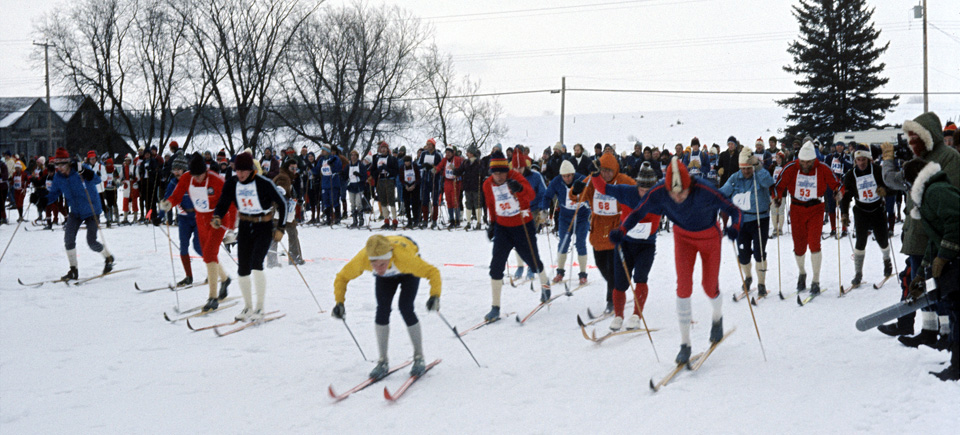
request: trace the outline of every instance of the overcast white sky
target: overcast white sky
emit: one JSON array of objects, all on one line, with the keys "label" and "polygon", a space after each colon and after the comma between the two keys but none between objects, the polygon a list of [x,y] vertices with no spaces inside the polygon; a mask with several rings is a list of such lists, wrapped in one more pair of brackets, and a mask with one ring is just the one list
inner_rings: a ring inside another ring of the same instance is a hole
[{"label": "overcast white sky", "polygon": [[[456,69],[482,81],[484,92],[502,92],[559,88],[562,75],[567,77],[567,88],[756,91],[796,91],[792,77],[780,68],[791,61],[785,49],[797,35],[797,24],[790,11],[796,0],[513,0],[409,0],[400,2],[371,0],[375,3],[400,4],[432,25],[437,45],[454,57]],[[0,0],[0,96],[43,95],[43,68],[36,68],[27,60],[31,51],[41,49],[31,45],[33,23],[40,15],[63,2],[59,0]],[[918,0],[869,1],[876,9],[873,22],[882,30],[881,41],[890,41],[890,48],[882,58],[890,81],[885,90],[895,92],[922,92],[922,21],[913,18],[912,7]],[[628,94],[568,92],[566,113],[627,112],[640,110],[771,107],[776,97],[768,96]],[[955,0],[929,0],[930,30],[930,91],[960,91],[960,11]],[[559,95],[538,94],[523,96],[502,96],[499,100],[509,115],[535,115],[559,111]],[[960,111],[960,96],[930,96],[934,106]],[[346,3],[341,0],[329,0],[334,4]]]}]

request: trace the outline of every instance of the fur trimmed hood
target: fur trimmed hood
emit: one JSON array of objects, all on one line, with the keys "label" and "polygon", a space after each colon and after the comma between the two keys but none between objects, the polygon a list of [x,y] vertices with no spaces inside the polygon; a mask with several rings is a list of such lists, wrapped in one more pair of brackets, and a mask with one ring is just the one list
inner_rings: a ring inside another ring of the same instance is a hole
[{"label": "fur trimmed hood", "polygon": [[943,136],[942,125],[937,115],[932,112],[926,112],[911,120],[906,120],[903,124],[903,131],[908,134],[913,133],[920,137],[924,144],[927,152],[932,151],[937,144],[943,144]]},{"label": "fur trimmed hood", "polygon": [[915,206],[911,211],[911,217],[917,220],[921,220],[920,209],[924,192],[930,179],[941,170],[941,165],[931,162],[926,165],[923,168],[918,174],[912,185],[910,193]]}]

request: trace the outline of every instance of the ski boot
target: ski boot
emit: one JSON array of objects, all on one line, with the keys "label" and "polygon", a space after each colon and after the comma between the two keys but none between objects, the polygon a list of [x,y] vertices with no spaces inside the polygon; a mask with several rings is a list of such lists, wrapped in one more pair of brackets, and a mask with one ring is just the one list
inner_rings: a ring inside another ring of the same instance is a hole
[{"label": "ski boot", "polygon": [[177,287],[182,287],[190,285],[194,282],[191,276],[187,276],[176,284]]},{"label": "ski boot", "polygon": [[425,366],[424,359],[422,355],[415,355],[413,359],[413,363],[411,368],[410,375],[416,377],[422,376],[425,371]]},{"label": "ski boot", "polygon": [[251,308],[244,308],[239,314],[235,316],[235,320],[239,322],[245,322],[249,320],[253,314],[253,309]]},{"label": "ski boot", "polygon": [[938,373],[930,372],[942,381],[955,381],[960,380],[960,349],[957,348],[958,344],[954,343],[954,347],[952,350],[950,364],[946,369]]},{"label": "ski boot", "polygon": [[847,237],[848,235],[848,231],[845,229],[844,228],[841,232],[840,237],[841,238]]},{"label": "ski boot", "polygon": [[248,321],[255,322],[263,319],[264,317],[264,313],[262,309],[256,309],[250,313],[248,317]]},{"label": "ski boot", "polygon": [[797,291],[801,291],[806,289],[806,274],[801,274],[798,276]]},{"label": "ski boot", "polygon": [[639,315],[633,313],[626,322],[624,326],[626,330],[635,330],[640,328],[641,324],[641,320]]},{"label": "ski boot", "polygon": [[830,232],[828,238],[830,237],[837,238],[837,232],[834,228],[834,230],[830,230],[832,231]]},{"label": "ski boot", "polygon": [[369,377],[375,380],[379,380],[385,377],[389,372],[389,366],[387,360],[382,358],[378,360],[377,364],[374,369],[370,373]]},{"label": "ski boot", "polygon": [[500,315],[500,307],[498,306],[492,306],[490,311],[484,316],[484,320],[487,322],[491,322],[496,320],[499,319]]},{"label": "ski boot", "polygon": [[762,298],[767,296],[768,294],[766,288],[764,284],[758,284],[758,298]]},{"label": "ski boot", "polygon": [[812,282],[810,287],[810,291],[811,295],[816,295],[820,293],[820,287],[818,282]]},{"label": "ski boot", "polygon": [[524,271],[524,266],[518,266],[514,274],[514,280],[518,280],[522,278]]},{"label": "ski boot", "polygon": [[618,331],[621,329],[624,320],[623,317],[617,316],[615,316],[611,322],[608,328],[612,331]]},{"label": "ski boot", "polygon": [[587,282],[588,275],[586,272],[582,272],[578,274],[579,281],[579,285],[585,285]]},{"label": "ski boot", "polygon": [[222,300],[226,298],[228,294],[228,290],[227,289],[231,282],[232,281],[230,277],[228,276],[225,281],[221,282],[220,285],[219,289],[218,300]]},{"label": "ski boot", "polygon": [[895,323],[880,325],[877,329],[886,335],[891,336],[896,336],[911,335],[914,333],[913,322],[898,321]]},{"label": "ski boot", "polygon": [[105,257],[105,262],[102,274],[107,274],[113,270],[114,262],[114,257],[112,255]]},{"label": "ski boot", "polygon": [[940,334],[938,340],[934,344],[928,346],[934,349],[940,351],[949,349],[950,343],[949,338],[949,334]]},{"label": "ski boot", "polygon": [[70,269],[67,274],[62,277],[61,278],[62,281],[77,280],[78,278],[78,271],[77,267],[75,267],[71,266]]},{"label": "ski boot", "polygon": [[720,319],[712,323],[710,335],[710,343],[717,343],[722,339],[723,335],[722,316]]},{"label": "ski boot", "polygon": [[209,298],[207,302],[204,306],[202,310],[203,311],[205,312],[215,310],[219,307],[219,302],[217,298]]},{"label": "ski boot", "polygon": [[918,335],[910,337],[911,336],[902,336],[897,339],[904,345],[910,347],[917,348],[921,345],[926,345],[932,347],[937,342],[938,334],[935,330],[922,329]]},{"label": "ski boot", "polygon": [[884,262],[884,277],[892,276],[893,272],[893,268],[892,261],[889,259],[885,259]]},{"label": "ski boot", "polygon": [[606,304],[604,311],[604,314],[608,314],[613,312],[614,310],[613,302],[611,301],[607,301]]},{"label": "ski boot", "polygon": [[557,268],[555,276],[552,281],[554,283],[558,283],[564,280],[565,269],[561,269]]},{"label": "ski boot", "polygon": [[749,276],[744,278],[744,280],[742,290],[745,293],[749,292],[750,288],[751,288],[753,279],[752,276]]},{"label": "ski boot", "polygon": [[551,296],[551,289],[549,284],[544,284],[542,287],[540,299],[542,303],[546,303],[550,298]]},{"label": "ski boot", "polygon": [[675,360],[676,364],[688,364],[690,359],[691,353],[691,346],[687,344],[681,344],[680,350]]},{"label": "ski boot", "polygon": [[851,281],[851,285],[855,287],[860,285],[862,282],[862,272],[857,272]]}]

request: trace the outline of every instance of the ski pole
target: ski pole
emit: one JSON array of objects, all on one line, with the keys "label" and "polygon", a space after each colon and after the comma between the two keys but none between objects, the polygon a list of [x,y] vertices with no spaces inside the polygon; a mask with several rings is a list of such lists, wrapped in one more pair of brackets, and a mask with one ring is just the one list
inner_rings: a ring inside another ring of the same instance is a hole
[{"label": "ski pole", "polygon": [[[755,328],[758,339],[765,362],[767,361],[767,359],[761,337],[759,331],[752,304],[748,302],[746,305],[748,305]],[[742,270],[738,266],[739,275],[741,279],[742,286],[745,286],[745,282]],[[739,258],[739,250],[735,242],[731,240],[731,244],[733,245],[735,252],[737,258]]]},{"label": "ski pole", "polygon": [[[169,219],[166,223],[168,243],[168,247],[170,255],[171,272],[173,281],[171,282],[176,283],[176,279],[175,268],[172,251],[172,239],[170,236],[170,226]],[[178,313],[180,309],[179,296],[179,292],[175,291],[177,307]],[[171,284],[171,288],[174,288],[175,284]]]},{"label": "ski pole", "polygon": [[[23,222],[18,222],[14,232],[11,236],[3,252],[0,256],[0,261],[1,263],[3,258],[4,258],[6,253],[22,223]],[[4,205],[0,204],[0,208]]]},{"label": "ski pole", "polygon": [[[314,293],[310,287],[307,281],[300,270],[295,259],[290,263],[294,266],[314,300],[319,310],[319,313],[325,313],[325,312],[320,305]],[[293,258],[285,246],[280,242],[278,242],[278,245],[283,248],[284,251],[287,255],[288,260]]]},{"label": "ski pole", "polygon": [[[842,295],[844,292],[844,288],[842,282],[842,261],[840,251],[840,241],[838,236],[837,238],[838,260],[838,278],[840,294]],[[834,213],[836,220],[838,218],[836,209]]]},{"label": "ski pole", "polygon": [[352,332],[345,320],[346,319],[341,319],[345,327],[361,353],[362,356],[365,361],[369,361],[366,357],[355,336]]},{"label": "ski pole", "polygon": [[[778,261],[778,277],[779,295],[781,300],[784,300],[785,298],[782,292],[782,286],[781,263],[781,256],[780,239],[782,238],[782,234],[778,231],[777,239]],[[781,207],[785,207],[785,204],[781,203]]]},{"label": "ski pole", "polygon": [[452,330],[454,334],[465,348],[479,368],[482,367],[476,359],[472,352],[462,339],[462,338],[457,331],[455,327],[451,326],[449,322],[445,318],[439,311],[436,311],[437,314],[446,325]]},{"label": "ski pole", "polygon": [[[639,316],[642,321],[656,358],[658,363],[660,362],[657,350],[656,349],[649,328],[643,315],[642,310],[639,306],[639,301],[637,297],[634,297],[634,303],[635,309],[639,312]],[[630,274],[623,255],[622,250],[618,244],[616,248],[621,258],[621,262],[629,288],[634,287],[630,279]]]}]

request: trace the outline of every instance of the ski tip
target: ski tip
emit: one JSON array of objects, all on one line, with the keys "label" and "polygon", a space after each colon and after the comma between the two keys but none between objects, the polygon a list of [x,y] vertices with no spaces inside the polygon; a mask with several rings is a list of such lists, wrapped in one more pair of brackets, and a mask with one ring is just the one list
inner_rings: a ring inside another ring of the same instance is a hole
[{"label": "ski tip", "polygon": [[580,316],[581,315],[577,315],[577,320],[578,324],[580,327],[584,327],[586,326],[584,322],[582,320]]},{"label": "ski tip", "polygon": [[330,397],[335,399],[337,397],[332,387],[332,383],[329,387],[328,385],[328,393]]},{"label": "ski tip", "polygon": [[803,302],[799,294],[797,297],[797,303],[801,306],[803,306]]},{"label": "ski tip", "polygon": [[190,322],[190,319],[187,319],[186,322],[188,329],[195,331],[195,330],[192,326]]},{"label": "ski tip", "polygon": [[213,330],[215,334],[219,337],[225,336],[224,335],[224,334],[220,332],[218,327],[214,327]]},{"label": "ski tip", "polygon": [[595,317],[590,309],[591,308],[587,308],[587,312],[588,318],[592,319],[591,320],[596,318],[596,315]]},{"label": "ski tip", "polygon": [[387,387],[384,387],[384,398],[389,401],[392,402],[396,401],[395,400],[393,396],[389,393],[389,391]]},{"label": "ski tip", "polygon": [[163,315],[164,319],[168,321],[169,322],[173,322],[166,312],[164,312]]},{"label": "ski tip", "polygon": [[135,282],[135,289],[139,291],[141,291],[141,289],[138,284],[139,283]]}]

